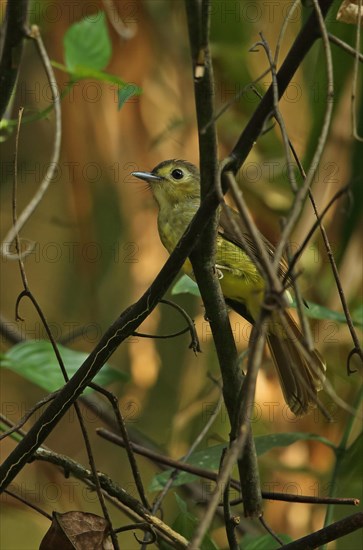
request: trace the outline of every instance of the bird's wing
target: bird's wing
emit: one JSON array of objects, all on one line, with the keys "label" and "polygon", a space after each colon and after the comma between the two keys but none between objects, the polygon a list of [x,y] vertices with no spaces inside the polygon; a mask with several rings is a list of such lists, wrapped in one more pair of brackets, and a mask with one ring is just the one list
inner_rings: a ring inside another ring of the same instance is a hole
[{"label": "bird's wing", "polygon": [[[258,257],[259,255],[257,249],[238,212],[228,206],[227,207],[229,215],[228,216],[224,209],[221,209],[220,220],[219,234],[229,241],[248,253],[246,250],[246,244],[253,256]],[[272,261],[274,259],[275,249],[273,245],[260,233],[260,236],[267,252]],[[283,258],[280,260],[279,271],[279,278],[284,279],[288,271],[288,264]],[[241,231],[246,242],[242,242],[234,227],[235,223]],[[233,221],[229,218],[231,217]]]}]

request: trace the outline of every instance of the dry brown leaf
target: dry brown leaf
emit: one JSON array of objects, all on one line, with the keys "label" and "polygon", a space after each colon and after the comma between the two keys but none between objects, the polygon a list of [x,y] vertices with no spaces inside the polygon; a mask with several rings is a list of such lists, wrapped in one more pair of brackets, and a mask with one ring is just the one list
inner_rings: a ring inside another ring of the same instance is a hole
[{"label": "dry brown leaf", "polygon": [[345,23],[354,24],[358,24],[359,18],[359,10],[360,14],[361,21],[360,25],[363,26],[363,7],[358,0],[344,0],[341,5],[338,11],[337,16],[337,20]]},{"label": "dry brown leaf", "polygon": [[39,550],[88,550],[91,548],[94,550],[112,550],[113,546],[109,534],[109,524],[104,518],[91,513],[87,513],[78,511],[70,511],[63,514],[55,512],[53,514],[53,520],[51,526],[44,537],[40,545]]}]

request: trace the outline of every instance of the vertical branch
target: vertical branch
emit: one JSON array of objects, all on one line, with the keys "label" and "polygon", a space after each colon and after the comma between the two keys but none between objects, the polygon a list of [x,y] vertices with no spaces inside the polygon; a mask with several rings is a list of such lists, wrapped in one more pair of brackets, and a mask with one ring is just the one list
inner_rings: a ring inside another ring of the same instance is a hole
[{"label": "vertical branch", "polygon": [[[216,486],[210,498],[208,506],[200,523],[194,534],[193,538],[190,543],[189,548],[193,550],[200,547],[203,537],[209,526],[219,502],[220,496],[223,493],[225,485],[228,481],[232,469],[240,453],[240,449],[245,447],[249,433],[249,420],[251,416],[256,379],[259,365],[262,359],[267,329],[266,318],[266,312],[262,309],[259,318],[253,327],[250,340],[251,344],[245,385],[246,389],[246,393],[243,400],[241,417],[244,419],[239,427],[238,437],[232,443],[225,455],[222,468],[219,473],[216,482]],[[247,472],[244,472],[247,478]]]},{"label": "vertical branch", "polygon": [[25,29],[26,24],[29,0],[7,0],[5,20],[3,27],[4,36],[3,37],[3,44],[1,52],[0,67],[0,120],[2,120],[12,94],[17,77],[21,59],[23,47],[23,42],[26,34]]},{"label": "vertical branch", "polygon": [[[242,374],[238,365],[236,348],[226,306],[215,269],[215,247],[219,217],[218,212],[211,214],[209,224],[202,235],[191,255],[194,274],[200,289],[207,316],[210,323],[223,380],[223,394],[231,425],[231,442],[236,438],[240,422],[239,417],[240,404],[238,399],[242,383]],[[210,189],[215,189],[220,185],[218,180],[219,176],[217,157],[217,140],[214,119],[214,83],[212,63],[210,54],[209,43],[210,5],[209,0],[203,0],[200,12],[198,3],[186,1],[189,35],[193,60],[193,72],[195,87],[195,97],[199,136],[199,143],[201,178],[201,193],[202,201]],[[261,494],[257,461],[252,434],[249,427],[244,450],[240,447],[241,458],[238,462],[244,506],[245,516],[260,516],[262,512]]]}]

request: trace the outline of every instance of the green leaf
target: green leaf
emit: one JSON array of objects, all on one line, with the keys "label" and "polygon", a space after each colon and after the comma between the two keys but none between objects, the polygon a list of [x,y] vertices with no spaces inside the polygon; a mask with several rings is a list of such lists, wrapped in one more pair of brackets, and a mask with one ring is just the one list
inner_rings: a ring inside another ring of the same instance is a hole
[{"label": "green leaf", "polygon": [[[175,493],[176,500],[180,511],[173,523],[172,528],[188,540],[192,538],[196,528],[199,524],[200,520],[188,511],[186,502],[179,496]],[[200,546],[200,550],[218,550],[218,548],[207,532]],[[165,550],[172,550],[173,547],[161,541],[160,549]]]},{"label": "green leaf", "polygon": [[95,70],[102,70],[107,66],[110,60],[112,52],[111,43],[106,23],[105,15],[102,11],[96,14],[90,15],[84,18],[70,27],[65,34],[64,39],[64,55],[67,68],[72,72],[78,67],[83,67]]},{"label": "green leaf", "polygon": [[[282,547],[269,535],[265,535],[257,536],[248,534],[243,537],[240,543],[240,548],[244,550],[272,550],[277,549]],[[287,543],[292,542],[293,539],[287,535],[283,534],[278,534],[279,538],[281,539],[283,543]]]},{"label": "green leaf", "polygon": [[[334,311],[320,305],[310,302],[306,302],[308,306],[304,311],[307,317],[324,320],[330,320],[342,323],[346,323],[346,319],[343,313]],[[188,276],[184,274],[175,284],[172,289],[172,295],[187,293],[200,297],[200,293],[197,284]],[[363,307],[354,311],[353,320],[354,324],[358,326],[363,326]],[[296,302],[292,301],[292,307],[296,308]]]},{"label": "green leaf", "polygon": [[175,498],[180,511],[182,514],[186,514],[188,513],[187,504],[177,493],[174,493]]},{"label": "green leaf", "polygon": [[[341,323],[346,323],[345,314],[331,310],[323,306],[310,302],[306,302],[308,307],[304,309],[305,316],[316,319],[329,320],[335,321]],[[362,326],[363,322],[363,316],[361,311],[357,311],[353,318],[354,325]],[[293,307],[296,307],[296,303],[293,301]]]},{"label": "green leaf", "polygon": [[131,84],[127,84],[127,85],[121,88],[118,92],[118,110],[120,110],[126,101],[128,101],[132,96],[141,94],[140,93],[140,88],[139,88],[135,85]]},{"label": "green leaf", "polygon": [[361,304],[357,307],[356,307],[352,313],[353,322],[358,325],[363,326],[363,304]]},{"label": "green leaf", "polygon": [[[91,79],[114,84],[118,87],[118,94],[120,94],[123,89],[126,89],[129,97],[133,95],[139,95],[142,93],[142,89],[136,85],[128,83],[115,75],[101,71],[81,66],[77,66],[73,71],[59,62],[51,61],[52,66],[72,76],[73,80],[71,83],[70,88],[74,85],[77,80],[86,79]],[[133,94],[130,93],[132,89]]]},{"label": "green leaf", "polygon": [[184,274],[176,283],[173,287],[171,292],[173,296],[174,295],[186,293],[194,295],[200,297],[200,294],[198,286],[190,277]]},{"label": "green leaf", "polygon": [[[272,449],[278,447],[286,447],[298,441],[311,440],[316,440],[334,449],[336,449],[332,442],[321,436],[310,433],[298,433],[280,433],[264,435],[255,437],[255,443],[257,455],[260,456]],[[194,453],[188,458],[187,463],[188,464],[213,471],[217,471],[219,467],[222,451],[228,445],[227,443],[213,446]],[[161,491],[171,476],[172,470],[169,469],[153,477],[149,487],[149,491]],[[195,482],[199,477],[195,475],[187,472],[180,472],[178,476],[173,482],[173,486],[180,486],[187,483]]]},{"label": "green leaf", "polygon": [[[217,471],[219,467],[222,451],[229,444],[221,444],[204,449],[204,450],[195,452],[188,458],[187,463],[188,464],[211,470]],[[149,487],[149,491],[161,491],[170,477],[172,470],[168,469],[162,473],[155,476],[152,480]],[[199,478],[195,475],[187,472],[180,472],[178,476],[174,481],[172,486],[179,486],[184,484],[193,482]]]},{"label": "green leaf", "polygon": [[[42,340],[31,340],[15,345],[1,357],[0,366],[11,370],[36,385],[49,392],[56,391],[65,384],[65,382],[50,342]],[[78,369],[88,356],[88,354],[83,352],[75,351],[58,344],[59,351],[66,368],[69,377],[73,376]],[[115,381],[128,381],[128,375],[105,364],[99,374],[94,378],[94,382],[101,386],[105,386]],[[94,390],[87,388],[84,393],[89,393]]]}]

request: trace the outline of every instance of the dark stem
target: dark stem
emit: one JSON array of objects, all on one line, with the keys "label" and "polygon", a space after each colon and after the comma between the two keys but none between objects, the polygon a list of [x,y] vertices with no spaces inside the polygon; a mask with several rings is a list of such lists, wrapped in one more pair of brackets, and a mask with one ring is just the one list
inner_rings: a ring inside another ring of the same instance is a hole
[{"label": "dark stem", "polygon": [[355,531],[363,527],[363,513],[360,512],[349,516],[326,527],[309,535],[287,544],[281,547],[281,550],[312,550],[321,547],[321,545],[328,543]]},{"label": "dark stem", "polygon": [[3,42],[3,47],[1,52],[0,67],[0,120],[2,120],[12,94],[17,77],[21,60],[23,47],[23,42],[26,35],[25,27],[27,22],[28,4],[30,0],[8,0],[6,7],[6,14],[2,32],[4,33]]},{"label": "dark stem", "polygon": [[[211,212],[210,222],[190,257],[195,277],[198,284],[211,328],[221,371],[223,382],[223,394],[231,425],[230,442],[236,438],[239,426],[238,413],[239,407],[238,398],[242,382],[242,374],[238,364],[238,356],[226,306],[215,268],[215,247],[219,217],[217,213]],[[193,65],[194,85],[197,119],[198,123],[202,200],[211,188],[217,189],[220,185],[218,181],[219,176],[216,129],[213,122],[214,116],[214,83],[213,70],[209,46],[209,26],[210,2],[203,0],[200,14],[198,3],[186,1],[186,6]],[[246,516],[260,516],[262,512],[261,496],[256,455],[252,433],[249,432],[244,450],[241,449],[242,457],[238,462],[243,497]],[[247,480],[246,471],[255,471],[254,484]],[[199,25],[195,23],[199,16],[201,21]],[[199,65],[203,59],[203,66]]]}]

